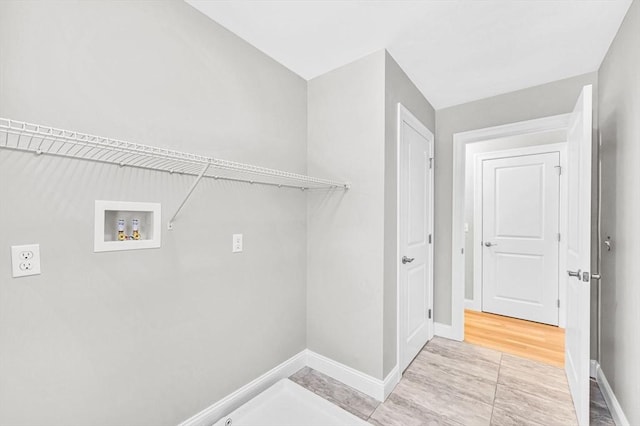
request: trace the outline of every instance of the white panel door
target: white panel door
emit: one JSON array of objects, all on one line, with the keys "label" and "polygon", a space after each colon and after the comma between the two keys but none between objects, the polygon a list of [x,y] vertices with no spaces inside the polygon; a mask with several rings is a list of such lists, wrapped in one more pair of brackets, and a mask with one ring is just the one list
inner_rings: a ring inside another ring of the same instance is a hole
[{"label": "white panel door", "polygon": [[399,260],[399,342],[400,372],[404,370],[433,335],[430,314],[432,303],[433,259],[432,246],[433,194],[433,175],[431,167],[432,162],[433,136],[416,118],[399,105],[399,227]]},{"label": "white panel door", "polygon": [[568,149],[568,224],[567,247],[567,322],[565,336],[565,368],[579,424],[589,425],[590,325],[590,268],[591,258],[590,254],[591,240],[591,208],[592,92],[592,85],[584,87],[571,116],[567,133]]},{"label": "white panel door", "polygon": [[559,316],[558,302],[559,290],[558,272],[559,262],[559,220],[560,152],[552,152],[493,159],[483,161],[482,178],[483,249],[482,310],[489,312],[558,326]]}]

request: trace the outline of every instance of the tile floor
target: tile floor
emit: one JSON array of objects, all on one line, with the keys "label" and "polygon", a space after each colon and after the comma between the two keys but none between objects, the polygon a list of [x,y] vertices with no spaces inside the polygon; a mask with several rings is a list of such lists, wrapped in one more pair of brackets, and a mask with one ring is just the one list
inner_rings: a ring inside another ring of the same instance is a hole
[{"label": "tile floor", "polygon": [[[374,425],[394,426],[437,425],[576,425],[576,420],[565,376],[562,369],[463,342],[457,342],[437,337],[428,343],[406,371],[402,379],[385,402],[381,403],[333,379],[307,367],[294,374],[290,379]],[[592,389],[592,424],[603,425],[613,425],[611,418],[596,384]]]},{"label": "tile floor", "polygon": [[595,380],[591,379],[590,400],[590,424],[596,426],[615,426],[615,424],[598,385]]}]

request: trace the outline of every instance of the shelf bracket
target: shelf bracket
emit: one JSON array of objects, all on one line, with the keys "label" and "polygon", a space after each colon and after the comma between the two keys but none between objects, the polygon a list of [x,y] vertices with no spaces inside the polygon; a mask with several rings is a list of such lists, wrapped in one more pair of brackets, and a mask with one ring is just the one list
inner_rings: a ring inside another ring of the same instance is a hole
[{"label": "shelf bracket", "polygon": [[208,162],[199,174],[196,179],[193,183],[186,195],[175,212],[170,219],[168,223],[168,229],[171,230],[173,229],[173,223],[175,219],[201,180],[208,169],[211,163]]}]

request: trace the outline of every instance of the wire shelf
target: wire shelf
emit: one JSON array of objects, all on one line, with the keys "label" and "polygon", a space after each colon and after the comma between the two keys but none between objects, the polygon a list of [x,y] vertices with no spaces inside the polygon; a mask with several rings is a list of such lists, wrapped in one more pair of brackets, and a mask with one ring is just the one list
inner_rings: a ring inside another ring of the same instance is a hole
[{"label": "wire shelf", "polygon": [[4,118],[0,118],[0,148],[58,156],[165,172],[249,183],[301,189],[349,189],[348,183],[312,177],[284,171],[157,147],[97,136]]}]

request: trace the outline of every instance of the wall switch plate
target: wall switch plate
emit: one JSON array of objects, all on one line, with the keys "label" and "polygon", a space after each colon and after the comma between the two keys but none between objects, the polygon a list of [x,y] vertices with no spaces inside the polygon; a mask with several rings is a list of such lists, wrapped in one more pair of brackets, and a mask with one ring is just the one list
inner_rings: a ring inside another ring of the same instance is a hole
[{"label": "wall switch plate", "polygon": [[36,275],[41,274],[39,244],[31,244],[27,245],[11,246],[12,262],[12,274],[13,278],[25,276]]},{"label": "wall switch plate", "polygon": [[243,234],[233,234],[233,238],[232,251],[234,253],[243,251]]}]

